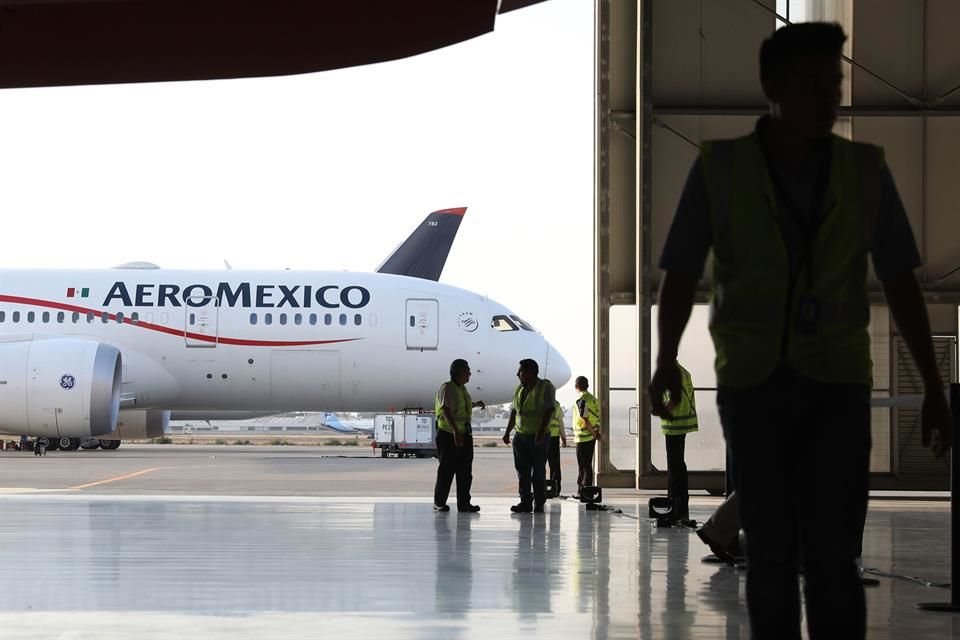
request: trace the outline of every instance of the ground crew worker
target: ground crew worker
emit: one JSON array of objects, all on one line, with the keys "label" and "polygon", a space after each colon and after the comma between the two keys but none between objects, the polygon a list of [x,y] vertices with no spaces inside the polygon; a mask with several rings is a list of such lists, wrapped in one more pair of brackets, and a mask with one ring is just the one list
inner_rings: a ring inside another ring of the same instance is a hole
[{"label": "ground crew worker", "polygon": [[555,401],[554,412],[550,424],[550,440],[547,458],[549,464],[550,476],[550,480],[553,481],[557,495],[559,495],[561,490],[561,467],[560,450],[561,446],[567,448],[564,425],[564,412],[559,402]]},{"label": "ground crew worker", "polygon": [[679,397],[683,385],[675,359],[708,252],[712,257],[710,329],[716,350],[717,400],[747,544],[747,601],[753,639],[800,638],[800,601],[797,575],[798,557],[804,557],[806,618],[810,638],[865,638],[866,605],[855,562],[855,543],[866,512],[870,449],[871,340],[868,332],[867,257],[870,253],[891,312],[923,378],[925,391],[921,415],[922,441],[942,457],[952,444],[952,424],[932,346],[926,309],[913,269],[921,264],[909,223],[881,149],[832,135],[841,96],[841,50],[846,37],[838,24],[804,23],[782,27],[763,43],[760,53],[760,80],[771,109],[749,136],[705,144],[689,176],[660,259],[664,275],[659,295],[659,355],[649,391],[656,415],[668,415],[662,396]]},{"label": "ground crew worker", "polygon": [[576,497],[582,497],[581,491],[584,486],[593,486],[594,480],[593,463],[596,441],[600,440],[599,420],[600,414],[599,402],[595,396],[588,391],[588,379],[582,375],[575,379],[575,388],[580,395],[576,403],[573,426],[578,466],[577,492]]},{"label": "ground crew worker", "polygon": [[548,430],[555,408],[555,387],[549,380],[538,378],[539,366],[533,359],[523,359],[520,363],[517,375],[520,382],[516,389],[507,427],[503,438],[504,444],[510,444],[510,433],[516,427],[517,434],[513,440],[514,460],[518,478],[519,503],[510,507],[513,513],[542,513],[545,500],[545,471],[548,443]]},{"label": "ground crew worker", "polygon": [[435,512],[446,512],[450,510],[447,501],[453,478],[456,477],[458,511],[472,513],[480,511],[480,507],[471,504],[472,466],[474,451],[470,421],[473,407],[486,408],[482,401],[473,402],[465,385],[470,380],[471,372],[467,360],[457,359],[450,364],[450,381],[442,384],[436,396],[435,409],[437,424],[437,446],[439,462],[433,503]]},{"label": "ground crew worker", "polygon": [[677,521],[689,521],[688,473],[685,463],[685,439],[687,433],[696,432],[698,428],[694,390],[690,373],[677,362],[677,368],[681,375],[682,392],[679,399],[672,399],[667,392],[664,402],[671,415],[661,417],[661,428],[665,439],[667,458],[668,484],[668,495],[672,501],[673,518]]}]

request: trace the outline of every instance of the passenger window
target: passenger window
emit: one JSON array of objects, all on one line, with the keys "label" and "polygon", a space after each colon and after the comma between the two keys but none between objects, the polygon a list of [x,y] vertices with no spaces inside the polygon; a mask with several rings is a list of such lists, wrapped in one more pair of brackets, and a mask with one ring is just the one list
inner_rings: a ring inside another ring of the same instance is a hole
[{"label": "passenger window", "polygon": [[50,313],[46,311],[45,310],[42,314],[42,322],[45,323],[49,323],[50,319]]},{"label": "passenger window", "polygon": [[362,318],[361,314],[355,314],[354,319],[354,324],[358,326],[362,324]]},{"label": "passenger window", "polygon": [[124,318],[124,313],[122,312],[118,312],[115,317],[118,324],[123,324]]},{"label": "passenger window", "polygon": [[287,323],[287,315],[286,313],[283,313],[279,314],[279,324],[282,325],[286,325]]},{"label": "passenger window", "polygon": [[104,310],[101,314],[101,321],[104,325],[105,324],[109,321],[109,312],[105,311]]},{"label": "passenger window", "polygon": [[302,324],[302,314],[298,313],[294,315],[294,324],[298,326]]},{"label": "passenger window", "polygon": [[264,318],[264,324],[268,325],[272,325],[273,318],[271,313],[265,313]]},{"label": "passenger window", "polygon": [[59,311],[57,315],[57,322],[62,324],[64,322],[65,318],[65,314],[63,311]]},{"label": "passenger window", "polygon": [[20,313],[19,311],[16,311],[12,312],[12,322],[17,323],[19,323],[20,319]]},{"label": "passenger window", "polygon": [[190,313],[189,316],[189,324],[191,325],[195,325],[195,315],[194,313]]},{"label": "passenger window", "polygon": [[166,312],[162,312],[159,316],[161,324],[167,324],[169,319],[169,314]]},{"label": "passenger window", "polygon": [[312,325],[316,325],[318,319],[316,314],[312,313],[309,316],[309,324]]},{"label": "passenger window", "polygon": [[27,314],[27,322],[32,323],[35,321],[36,313],[30,310]]},{"label": "passenger window", "polygon": [[511,319],[504,315],[497,315],[492,318],[491,325],[495,330],[503,332],[518,331],[518,328]]},{"label": "passenger window", "polygon": [[139,322],[139,316],[138,312],[133,312],[131,315],[131,323],[136,324]]},{"label": "passenger window", "polygon": [[5,313],[4,311],[0,311],[0,323],[4,322],[5,320]]},{"label": "passenger window", "polygon": [[339,319],[339,324],[342,326],[346,326],[347,322],[347,318],[346,314],[340,314]]},{"label": "passenger window", "polygon": [[324,324],[328,326],[332,325],[332,315],[328,313],[324,315]]},{"label": "passenger window", "polygon": [[257,314],[255,313],[251,313],[249,317],[250,324],[252,325],[256,325],[257,323]]},{"label": "passenger window", "polygon": [[79,322],[80,317],[80,313],[78,312],[73,312],[71,318],[73,323],[75,324]]}]

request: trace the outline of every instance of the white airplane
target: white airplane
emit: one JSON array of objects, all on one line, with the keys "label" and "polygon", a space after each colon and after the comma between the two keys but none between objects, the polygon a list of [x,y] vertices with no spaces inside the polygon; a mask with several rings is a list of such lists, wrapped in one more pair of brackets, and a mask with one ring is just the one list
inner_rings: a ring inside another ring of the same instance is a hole
[{"label": "white airplane", "polygon": [[473,397],[495,405],[512,399],[518,360],[529,357],[539,362],[542,375],[561,387],[571,378],[568,364],[543,336],[506,307],[482,295],[436,282],[452,238],[448,233],[435,253],[424,247],[423,234],[445,228],[443,221],[463,216],[463,208],[432,213],[375,273],[271,271],[201,271],[165,270],[141,263],[109,270],[0,270],[0,432],[59,439],[97,438],[110,449],[122,439],[155,437],[165,433],[172,412],[203,412],[366,411],[396,410],[411,407],[432,407],[434,395],[454,358],[467,358],[474,374],[468,387]]}]

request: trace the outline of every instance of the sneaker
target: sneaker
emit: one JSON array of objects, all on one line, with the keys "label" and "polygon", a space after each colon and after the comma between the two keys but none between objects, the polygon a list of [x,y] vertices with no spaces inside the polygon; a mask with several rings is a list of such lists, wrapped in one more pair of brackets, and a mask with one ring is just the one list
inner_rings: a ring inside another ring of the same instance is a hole
[{"label": "sneaker", "polygon": [[458,508],[458,512],[475,513],[480,512],[480,506],[476,505],[467,505],[466,507]]},{"label": "sneaker", "polygon": [[708,546],[713,554],[720,560],[732,566],[735,565],[736,559],[728,550],[721,545],[708,538],[702,528],[695,531],[696,535],[700,538],[702,542]]},{"label": "sneaker", "polygon": [[436,512],[449,512],[451,508],[447,505],[434,505],[433,507],[433,511]]},{"label": "sneaker", "polygon": [[[532,504],[522,502],[517,504],[510,507],[510,511],[514,513],[531,513],[533,510]],[[542,506],[541,509],[542,512]]]}]

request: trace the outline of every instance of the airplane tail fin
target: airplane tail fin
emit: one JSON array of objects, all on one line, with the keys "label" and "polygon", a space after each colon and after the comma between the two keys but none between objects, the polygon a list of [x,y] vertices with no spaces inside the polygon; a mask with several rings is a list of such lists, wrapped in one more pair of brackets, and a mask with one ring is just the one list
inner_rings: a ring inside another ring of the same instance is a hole
[{"label": "airplane tail fin", "polygon": [[344,433],[351,433],[356,431],[356,429],[342,423],[335,413],[325,413],[323,420],[325,426],[336,431]]},{"label": "airplane tail fin", "polygon": [[376,269],[377,273],[383,273],[408,276],[435,281],[439,280],[451,247],[467,207],[440,210],[430,213],[402,244]]}]

